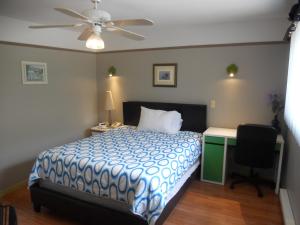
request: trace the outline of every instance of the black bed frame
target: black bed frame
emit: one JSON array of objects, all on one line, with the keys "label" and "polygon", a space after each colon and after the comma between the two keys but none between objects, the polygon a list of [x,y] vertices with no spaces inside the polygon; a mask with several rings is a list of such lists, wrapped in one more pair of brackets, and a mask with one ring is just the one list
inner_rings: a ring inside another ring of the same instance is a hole
[{"label": "black bed frame", "polygon": [[[78,199],[58,192],[41,187],[40,187],[38,183],[30,187],[31,197],[33,208],[36,212],[40,212],[42,205],[56,212],[69,216],[85,225],[116,225],[120,224],[125,225],[148,225],[147,221],[136,215],[123,212]],[[144,106],[148,108],[165,110],[169,111],[174,109],[182,114],[183,121],[182,130],[187,130],[199,132],[204,132],[206,128],[206,105],[186,104],[148,102],[123,102],[123,109],[124,125],[137,125],[139,121],[140,111],[140,107]],[[200,165],[173,198],[169,201],[156,223],[156,225],[162,225],[188,187],[191,182],[196,176],[199,177],[200,173]]]}]

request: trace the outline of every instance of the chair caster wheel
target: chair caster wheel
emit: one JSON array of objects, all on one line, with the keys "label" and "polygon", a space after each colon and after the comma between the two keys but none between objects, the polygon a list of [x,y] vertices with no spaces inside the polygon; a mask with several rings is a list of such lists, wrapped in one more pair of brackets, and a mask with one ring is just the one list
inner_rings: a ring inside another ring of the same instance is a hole
[{"label": "chair caster wheel", "polygon": [[39,204],[33,203],[33,208],[35,212],[39,213],[41,210],[41,205]]}]

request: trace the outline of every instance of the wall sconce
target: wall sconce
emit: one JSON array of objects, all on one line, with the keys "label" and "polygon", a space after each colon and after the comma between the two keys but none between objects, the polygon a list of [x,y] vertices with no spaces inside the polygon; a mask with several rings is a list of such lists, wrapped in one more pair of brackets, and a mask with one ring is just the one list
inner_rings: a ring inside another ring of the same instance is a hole
[{"label": "wall sconce", "polygon": [[110,66],[112,67],[109,67],[108,72],[108,76],[111,77],[115,75],[116,73],[116,68],[114,66]]},{"label": "wall sconce", "polygon": [[238,71],[238,66],[235,64],[232,64],[228,65],[226,69],[227,73],[230,78],[234,78],[236,75]]}]

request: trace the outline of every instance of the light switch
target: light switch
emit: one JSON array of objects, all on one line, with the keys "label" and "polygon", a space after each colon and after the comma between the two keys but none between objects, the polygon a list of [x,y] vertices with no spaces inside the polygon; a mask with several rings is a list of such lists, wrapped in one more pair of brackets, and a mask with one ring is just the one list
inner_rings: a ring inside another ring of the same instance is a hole
[{"label": "light switch", "polygon": [[215,100],[211,100],[210,103],[210,108],[215,109],[216,107],[216,101]]}]

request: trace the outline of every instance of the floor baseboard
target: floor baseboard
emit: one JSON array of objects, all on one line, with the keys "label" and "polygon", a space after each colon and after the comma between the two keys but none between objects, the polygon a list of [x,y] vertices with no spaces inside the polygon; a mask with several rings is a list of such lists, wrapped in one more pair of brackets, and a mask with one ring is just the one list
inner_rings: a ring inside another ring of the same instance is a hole
[{"label": "floor baseboard", "polygon": [[284,222],[285,225],[295,225],[295,222],[293,214],[290,203],[287,191],[286,189],[280,189],[280,196],[279,194],[280,200],[282,211]]},{"label": "floor baseboard", "polygon": [[23,181],[17,183],[3,190],[0,190],[0,199],[6,195],[7,194],[14,191],[27,183],[27,180],[23,180]]}]

